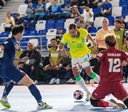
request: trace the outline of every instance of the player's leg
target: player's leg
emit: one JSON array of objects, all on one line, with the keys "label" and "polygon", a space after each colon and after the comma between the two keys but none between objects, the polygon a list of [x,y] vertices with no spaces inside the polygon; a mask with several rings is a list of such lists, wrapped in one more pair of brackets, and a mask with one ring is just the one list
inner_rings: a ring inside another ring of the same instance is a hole
[{"label": "player's leg", "polygon": [[93,71],[91,67],[90,66],[85,68],[84,66],[85,71],[89,77],[90,76],[95,82],[99,83],[100,79],[99,75],[94,72]]},{"label": "player's leg", "polygon": [[53,69],[51,65],[52,64],[49,64],[47,65],[43,68],[45,73],[50,77],[50,81],[49,84],[53,84],[57,81],[56,80],[52,73],[53,73]]},{"label": "player's leg", "polygon": [[6,83],[5,86],[2,97],[7,98],[8,95],[12,89],[14,85],[14,82],[12,81],[10,81]]},{"label": "player's leg", "polygon": [[119,108],[125,108],[125,105],[121,104],[122,103],[117,103],[115,100],[111,99],[110,101],[106,101],[102,99],[95,99],[95,98],[91,96],[90,101],[92,106],[97,107],[106,107]]},{"label": "player's leg", "polygon": [[6,78],[5,78],[1,70],[0,69],[0,74],[2,78],[4,81],[5,83],[6,81],[5,85],[2,97],[1,96],[0,103],[6,108],[10,108],[11,106],[9,102],[8,103],[8,98],[7,97],[10,92],[12,89],[14,85],[14,82],[8,80],[10,79]]},{"label": "player's leg", "polygon": [[[87,94],[88,97],[90,94],[91,94],[86,85],[84,79],[80,76],[81,68],[80,69],[78,65],[77,67],[77,63],[80,61],[74,58],[72,60],[72,71],[77,83],[80,85]],[[88,99],[89,98],[85,99],[88,100]]]},{"label": "player's leg", "polygon": [[52,106],[49,105],[42,101],[42,97],[39,90],[31,79],[26,75],[25,74],[24,72],[21,72],[22,76],[21,80],[17,82],[20,84],[24,84],[23,85],[27,86],[31,93],[34,97],[36,100],[38,104],[37,110],[38,109],[44,109],[44,108],[48,109],[52,109]]},{"label": "player's leg", "polygon": [[85,56],[81,58],[82,66],[82,68],[84,68],[88,76],[90,76],[95,82],[99,83],[100,79],[99,75],[98,75],[94,72],[93,71],[90,65],[89,59],[90,61],[90,55],[88,54],[86,55]]},{"label": "player's leg", "polygon": [[12,82],[7,82],[4,89],[2,97],[0,100],[0,103],[6,108],[10,108],[11,106],[9,102],[8,103],[8,98],[7,97],[10,92],[12,89],[14,85],[14,83]]},{"label": "player's leg", "polygon": [[106,107],[121,108],[125,108],[125,106],[123,104],[115,102],[112,98],[110,101],[105,101],[102,99],[106,98],[104,97],[111,93],[111,84],[107,83],[108,84],[103,83],[105,84],[99,84],[97,88],[96,88],[92,94],[91,98],[90,99],[91,105],[95,107]]},{"label": "player's leg", "polygon": [[[128,94],[126,90],[121,82],[117,82],[117,84],[116,82],[113,88],[113,96],[114,96],[118,99],[122,101],[127,107],[128,109]],[[116,103],[118,102],[114,101],[112,101]],[[115,88],[114,89],[114,87],[115,87]]]}]

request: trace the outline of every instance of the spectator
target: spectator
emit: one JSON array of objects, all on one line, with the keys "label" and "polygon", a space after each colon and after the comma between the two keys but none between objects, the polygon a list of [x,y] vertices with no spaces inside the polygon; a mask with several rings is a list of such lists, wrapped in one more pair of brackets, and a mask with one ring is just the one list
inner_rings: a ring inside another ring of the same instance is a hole
[{"label": "spectator", "polygon": [[[127,82],[128,70],[128,63],[125,61],[123,61],[123,82]],[[128,38],[126,38],[126,44],[122,46],[122,48],[121,49],[126,52],[128,53]]]},{"label": "spectator", "polygon": [[31,0],[28,4],[28,6],[26,12],[27,15],[23,17],[23,20],[25,20],[29,21],[34,20],[34,8],[32,3]]},{"label": "spectator", "polygon": [[[109,24],[109,20],[106,18],[105,17],[102,21],[102,28],[101,29],[97,31],[96,36],[96,41],[98,48],[98,52],[102,51],[100,50],[105,50],[106,48],[105,40],[104,36],[107,34],[111,33],[114,34],[114,31],[112,29],[108,28]],[[94,68],[94,72],[98,73],[99,74],[100,63],[97,63]]]},{"label": "spectator", "polygon": [[49,83],[50,84],[55,84],[53,83],[59,84],[60,82],[60,75],[59,77],[60,73],[60,69],[62,68],[62,63],[61,63],[63,59],[60,55],[60,53],[58,53],[57,48],[57,40],[54,38],[51,39],[51,44],[52,46],[49,50],[49,54],[50,54],[49,58],[50,64],[47,65],[43,68],[46,73],[47,74],[48,75],[50,74],[48,74],[47,73],[49,73],[46,71],[52,71],[51,74],[50,73],[51,77],[52,77]]},{"label": "spectator", "polygon": [[28,57],[29,60],[24,63],[23,68],[21,67],[23,63],[20,63],[18,66],[18,67],[29,75],[33,80],[34,81],[36,82],[34,83],[38,83],[39,79],[40,71],[41,67],[40,69],[41,57],[41,56],[40,52],[36,49],[37,44],[38,46],[38,41],[35,41],[35,39],[31,39],[30,41],[29,39],[28,45],[28,49],[24,51],[23,52],[20,56],[20,59],[26,57]]},{"label": "spectator", "polygon": [[128,31],[125,26],[126,25],[125,22],[121,22],[121,27],[124,31],[124,35],[125,35],[127,39],[128,36]]},{"label": "spectator", "polygon": [[72,7],[70,6],[70,2],[67,2],[65,7],[61,9],[63,10],[62,11],[61,18],[65,18],[66,19],[71,17]]},{"label": "spectator", "polygon": [[102,4],[101,8],[101,12],[98,14],[96,14],[96,18],[98,16],[102,16],[106,17],[111,15],[112,9],[112,4],[108,1],[110,0],[104,0],[106,1]]},{"label": "spectator", "polygon": [[[64,0],[56,0],[58,1],[58,5],[63,5],[64,4]],[[51,0],[51,3],[54,4],[54,0]]]},{"label": "spectator", "polygon": [[19,13],[17,13],[15,21],[16,26],[17,25],[23,25],[23,19],[21,18]]},{"label": "spectator", "polygon": [[125,24],[125,29],[127,26],[127,24],[124,20],[123,16],[120,16],[119,19],[120,22],[124,24]]},{"label": "spectator", "polygon": [[4,4],[2,0],[0,0],[0,10]]},{"label": "spectator", "polygon": [[96,36],[96,42],[98,46],[99,51],[106,49],[105,41],[104,40],[104,36],[109,33],[113,33],[114,35],[114,31],[113,30],[108,28],[109,24],[109,20],[106,18],[105,17],[102,21],[102,28],[101,29],[97,31]]},{"label": "spectator", "polygon": [[57,36],[55,37],[57,41],[57,44],[59,44],[63,35],[63,31],[61,27],[57,29],[58,31],[57,32]]},{"label": "spectator", "polygon": [[71,17],[76,18],[80,17],[81,15],[79,11],[78,10],[78,6],[74,5],[73,7],[72,5],[72,13]]},{"label": "spectator", "polygon": [[84,22],[84,18],[85,17],[81,16],[78,21],[77,23],[77,27],[87,29],[88,30],[90,26],[91,28],[91,25],[87,24],[89,23]]},{"label": "spectator", "polygon": [[59,5],[57,0],[54,0],[53,4],[49,9],[49,13],[51,14],[47,15],[47,19],[52,19],[50,18],[55,19],[59,19],[61,16],[62,10],[60,5]]},{"label": "spectator", "polygon": [[45,19],[45,13],[46,15],[45,11],[45,7],[43,3],[42,4],[42,0],[38,0],[38,4],[35,9],[35,19],[36,21]]},{"label": "spectator", "polygon": [[94,15],[92,10],[90,9],[88,5],[86,5],[86,6],[83,13],[84,21],[85,22],[92,26],[93,26]]},{"label": "spectator", "polygon": [[21,53],[22,55],[23,49],[20,48],[20,44],[17,40],[16,42],[16,54],[14,63],[16,67],[20,61],[19,62],[20,57]]},{"label": "spectator", "polygon": [[45,3],[45,11],[48,11],[49,7],[52,5],[51,0],[46,0]]},{"label": "spectator", "polygon": [[121,27],[121,22],[119,20],[115,20],[114,25],[115,26],[114,30],[116,37],[118,45],[118,48],[121,49],[123,45],[124,45],[126,41],[126,38],[125,31],[119,27]]},{"label": "spectator", "polygon": [[7,12],[7,15],[5,27],[5,31],[9,31],[10,33],[12,26],[15,26],[15,22],[13,17],[12,17],[10,12]]},{"label": "spectator", "polygon": [[87,5],[90,7],[88,8],[97,8],[98,2],[97,0],[84,0],[84,3],[82,4]]}]

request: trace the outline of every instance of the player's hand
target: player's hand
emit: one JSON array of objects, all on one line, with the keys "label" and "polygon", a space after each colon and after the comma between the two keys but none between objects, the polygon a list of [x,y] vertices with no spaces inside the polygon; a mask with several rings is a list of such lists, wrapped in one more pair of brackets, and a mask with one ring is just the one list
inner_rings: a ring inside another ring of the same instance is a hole
[{"label": "player's hand", "polygon": [[23,68],[24,64],[20,63],[22,64],[18,64],[17,67],[19,68]]},{"label": "player's hand", "polygon": [[96,51],[97,49],[97,45],[94,41],[92,44],[93,44],[93,47]]},{"label": "player's hand", "polygon": [[62,57],[66,57],[64,58],[68,57],[68,54],[66,50],[62,50],[61,53]]},{"label": "player's hand", "polygon": [[29,60],[29,58],[30,57],[26,56],[22,58],[25,62]]},{"label": "player's hand", "polygon": [[0,51],[1,53],[4,48],[4,46],[2,45],[0,45]]},{"label": "player's hand", "polygon": [[33,71],[35,67],[33,66],[31,66],[31,70]]}]

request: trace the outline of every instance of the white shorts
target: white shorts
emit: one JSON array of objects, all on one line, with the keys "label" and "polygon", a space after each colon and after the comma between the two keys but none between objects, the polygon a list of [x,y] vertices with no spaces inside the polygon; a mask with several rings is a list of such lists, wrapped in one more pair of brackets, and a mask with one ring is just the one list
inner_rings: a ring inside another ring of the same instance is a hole
[{"label": "white shorts", "polygon": [[[90,54],[86,54],[86,55],[80,58],[72,58],[71,62],[72,64],[72,68],[76,66],[78,67],[78,63],[81,67],[82,65],[83,70],[84,69],[90,66],[89,60],[91,59]],[[80,71],[81,71],[81,70],[80,69]]]}]

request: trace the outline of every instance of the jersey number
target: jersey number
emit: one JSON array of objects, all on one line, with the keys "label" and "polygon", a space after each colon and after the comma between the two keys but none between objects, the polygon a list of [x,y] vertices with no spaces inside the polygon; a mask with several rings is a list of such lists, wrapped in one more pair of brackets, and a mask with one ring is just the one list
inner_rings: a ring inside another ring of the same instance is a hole
[{"label": "jersey number", "polygon": [[121,60],[118,58],[112,59],[114,58],[110,58],[108,59],[109,63],[109,72],[120,72],[121,70],[120,65],[121,67]]}]

